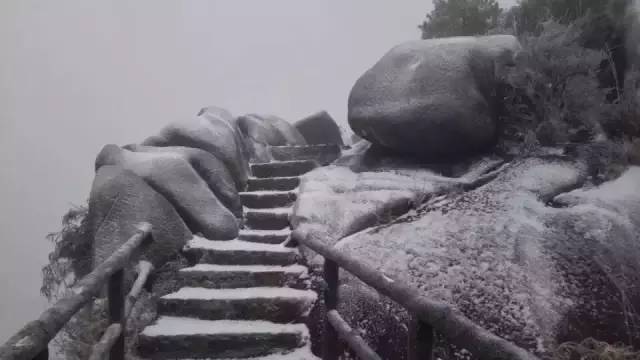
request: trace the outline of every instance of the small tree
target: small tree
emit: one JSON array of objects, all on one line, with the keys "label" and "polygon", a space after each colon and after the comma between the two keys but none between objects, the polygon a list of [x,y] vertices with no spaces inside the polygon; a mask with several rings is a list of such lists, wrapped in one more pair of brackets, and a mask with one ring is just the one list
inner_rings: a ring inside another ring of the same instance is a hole
[{"label": "small tree", "polygon": [[501,10],[496,0],[434,0],[434,10],[429,14],[424,22],[418,27],[422,30],[422,39],[455,36],[465,36],[486,34],[489,30],[497,25]]}]

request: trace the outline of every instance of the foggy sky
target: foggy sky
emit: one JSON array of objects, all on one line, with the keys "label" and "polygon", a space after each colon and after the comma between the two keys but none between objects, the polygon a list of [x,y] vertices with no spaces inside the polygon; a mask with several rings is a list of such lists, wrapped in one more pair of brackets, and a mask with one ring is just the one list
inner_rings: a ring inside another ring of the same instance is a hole
[{"label": "foggy sky", "polygon": [[82,204],[87,198],[93,175],[93,163],[97,152],[107,143],[125,144],[142,140],[169,122],[194,115],[204,105],[219,105],[238,115],[250,112],[274,113],[292,121],[324,108],[341,123],[345,123],[347,96],[356,79],[394,44],[419,37],[418,25],[433,5],[427,0],[405,0],[398,2],[385,0],[171,1],[150,0],[97,2],[82,0],[5,0],[0,3],[0,242],[0,342],[44,309],[45,301],[39,297],[40,271],[51,248],[43,237],[49,232],[59,230],[61,217],[72,204]]}]

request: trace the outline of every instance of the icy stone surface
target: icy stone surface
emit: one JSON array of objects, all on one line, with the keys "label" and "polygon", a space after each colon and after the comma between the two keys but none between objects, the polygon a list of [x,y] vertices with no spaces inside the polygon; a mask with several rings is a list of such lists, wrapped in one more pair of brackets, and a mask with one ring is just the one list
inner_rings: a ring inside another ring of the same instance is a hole
[{"label": "icy stone surface", "polygon": [[[640,168],[631,168],[618,179],[592,189],[580,189],[584,181],[585,168],[580,164],[556,157],[517,160],[501,169],[495,179],[473,190],[434,197],[427,205],[386,224],[373,227],[340,240],[335,246],[380,271],[391,279],[403,281],[423,291],[428,297],[448,303],[485,328],[540,355],[548,354],[559,342],[584,340],[587,336],[611,342],[640,343],[637,312],[640,296]],[[347,318],[357,324],[374,344],[382,344],[385,331],[400,311],[356,280],[344,275],[341,282],[343,296],[350,300],[340,305]],[[344,218],[349,210],[348,197],[343,196],[344,206],[335,206],[332,218]],[[383,312],[391,315],[372,319],[364,313]]]}]

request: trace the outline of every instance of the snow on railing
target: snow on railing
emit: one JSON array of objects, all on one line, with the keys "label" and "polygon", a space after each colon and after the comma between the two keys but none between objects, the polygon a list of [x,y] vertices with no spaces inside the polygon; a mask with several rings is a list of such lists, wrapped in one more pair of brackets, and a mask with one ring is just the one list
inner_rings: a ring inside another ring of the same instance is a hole
[{"label": "snow on railing", "polygon": [[126,298],[124,291],[124,269],[139,252],[153,241],[151,234],[151,224],[143,223],[138,226],[138,231],[109,257],[75,285],[70,293],[41,314],[39,318],[27,324],[0,347],[0,360],[45,360],[49,358],[48,344],[74,315],[84,306],[88,304],[108,282],[108,313],[110,326],[106,330],[102,338],[93,348],[92,360],[105,359],[108,351],[110,360],[124,360],[124,331],[126,320],[142,289],[153,267],[149,262],[141,261],[138,265],[138,276]]},{"label": "snow on railing", "polygon": [[402,306],[412,315],[409,331],[408,359],[415,360],[432,359],[435,330],[453,344],[469,350],[480,359],[511,360],[538,360],[534,355],[510,342],[495,335],[479,326],[446,304],[428,299],[418,290],[398,280],[392,279],[373,268],[338,250],[322,242],[316,234],[298,229],[292,233],[292,239],[316,252],[325,258],[323,275],[328,287],[324,296],[326,311],[325,328],[323,342],[323,360],[337,360],[340,355],[339,339],[347,343],[361,360],[377,360],[381,359],[347,323],[336,310],[339,297],[338,289],[339,269],[343,268],[363,282]]}]

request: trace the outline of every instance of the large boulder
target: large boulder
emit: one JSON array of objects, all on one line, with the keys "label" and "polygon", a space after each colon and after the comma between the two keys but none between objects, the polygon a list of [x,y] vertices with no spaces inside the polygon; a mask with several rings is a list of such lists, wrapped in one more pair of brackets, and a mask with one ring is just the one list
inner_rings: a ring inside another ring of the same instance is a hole
[{"label": "large boulder", "polygon": [[503,72],[505,66],[514,63],[516,54],[520,51],[520,45],[515,37],[508,35],[496,35],[483,37],[459,37],[412,41],[394,47],[358,79],[351,92],[348,105],[348,120],[353,132],[375,144],[397,152],[412,154],[428,160],[444,160],[448,158],[465,157],[488,148],[494,143],[496,136],[496,95],[499,74]]},{"label": "large boulder", "polygon": [[319,144],[336,144],[343,145],[343,141],[340,129],[332,117],[325,111],[320,111],[298,121],[294,124],[295,128],[302,134],[308,144],[312,145]]},{"label": "large boulder", "polygon": [[185,157],[175,153],[167,152],[133,152],[114,145],[106,145],[96,159],[96,170],[106,165],[116,165],[133,172],[142,178],[154,189],[171,202],[193,233],[201,233],[205,238],[220,240],[236,238],[239,230],[237,221],[232,212],[223,205],[202,178]]},{"label": "large boulder", "polygon": [[240,192],[245,189],[249,171],[243,143],[239,140],[239,136],[234,126],[223,116],[219,116],[224,113],[215,114],[211,112],[201,112],[201,115],[188,120],[172,123],[164,127],[158,135],[151,136],[143,141],[142,145],[163,147],[168,146],[180,146],[198,148],[206,151],[223,161],[233,176],[237,188]]},{"label": "large boulder", "polygon": [[184,158],[205,182],[209,188],[223,205],[227,208],[237,217],[241,217],[243,212],[241,201],[232,176],[230,172],[224,163],[211,154],[201,149],[185,147],[156,147],[133,144],[122,147],[124,149],[136,152],[159,153],[168,153],[177,155]]},{"label": "large boulder", "polygon": [[245,136],[256,142],[273,146],[296,145],[307,145],[306,140],[295,127],[283,119],[272,115],[262,115],[251,114],[242,116],[238,120],[238,125]]},{"label": "large boulder", "polygon": [[251,153],[251,160],[258,162],[267,162],[273,160],[269,150],[269,146],[306,145],[306,141],[296,128],[284,120],[278,117],[270,115],[247,114],[238,118],[238,125],[241,131],[247,140],[248,146]]},{"label": "large boulder", "polygon": [[89,202],[89,220],[93,240],[94,264],[100,264],[136,232],[136,226],[143,221],[152,224],[152,236],[154,241],[144,256],[157,267],[177,254],[187,241],[192,238],[192,234],[172,205],[161,195],[154,190],[142,179],[134,173],[119,166],[102,166],[97,172],[92,187]]}]

